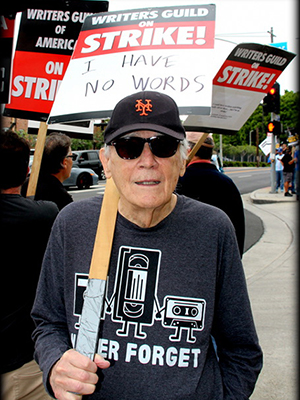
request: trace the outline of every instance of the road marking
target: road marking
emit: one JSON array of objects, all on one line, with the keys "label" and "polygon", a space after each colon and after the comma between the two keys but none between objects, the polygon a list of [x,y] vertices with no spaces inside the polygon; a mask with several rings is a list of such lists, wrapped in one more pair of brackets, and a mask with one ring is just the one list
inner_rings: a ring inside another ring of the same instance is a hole
[{"label": "road marking", "polygon": [[[269,167],[262,167],[258,169],[255,169],[245,170],[245,173],[251,172],[258,173],[262,172],[263,173],[270,173],[270,169],[267,168]],[[240,170],[228,170],[224,169],[224,173],[227,175],[239,173],[240,174],[243,172]]]}]

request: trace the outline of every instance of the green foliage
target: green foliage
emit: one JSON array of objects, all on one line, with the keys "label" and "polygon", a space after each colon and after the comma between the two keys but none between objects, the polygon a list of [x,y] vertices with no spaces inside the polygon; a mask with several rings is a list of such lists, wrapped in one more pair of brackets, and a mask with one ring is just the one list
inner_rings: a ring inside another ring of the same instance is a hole
[{"label": "green foliage", "polygon": [[[244,162],[238,161],[224,161],[223,163],[223,167],[257,167],[257,163],[255,162],[250,162],[242,161]],[[259,162],[259,167],[271,167],[269,166],[271,165],[266,162]]]},{"label": "green foliage", "polygon": [[[299,92],[285,91],[285,94],[281,98],[281,102],[280,119],[283,125],[283,132],[291,128],[296,128],[296,131],[299,135]],[[283,137],[286,138],[286,132]]]},{"label": "green foliage", "polygon": [[18,131],[17,130],[18,135],[24,138],[29,142],[30,146],[31,149],[35,147],[37,136],[38,135],[32,135],[27,133],[22,130]]},{"label": "green foliage", "polygon": [[91,140],[77,139],[71,139],[71,146],[72,150],[84,150],[91,149],[92,147],[92,142]]},{"label": "green foliage", "polygon": [[95,149],[99,149],[104,146],[103,132],[103,128],[100,127],[102,126],[96,126],[95,125],[94,130],[93,140],[76,139],[72,139],[72,145],[71,143],[72,150],[80,150]]},{"label": "green foliage", "polygon": [[82,150],[95,149],[99,149],[103,146],[104,142],[103,135],[103,131],[100,127],[96,126],[95,125],[94,130],[93,140],[76,139],[72,139],[72,145],[71,143],[72,150]]}]

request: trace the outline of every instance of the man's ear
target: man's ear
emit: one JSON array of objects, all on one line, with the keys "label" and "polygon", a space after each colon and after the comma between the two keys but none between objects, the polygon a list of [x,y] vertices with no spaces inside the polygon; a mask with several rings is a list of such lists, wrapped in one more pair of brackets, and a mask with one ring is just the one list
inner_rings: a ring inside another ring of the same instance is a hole
[{"label": "man's ear", "polygon": [[186,168],[185,164],[181,169],[180,172],[180,177],[181,177],[185,174]]},{"label": "man's ear", "polygon": [[65,169],[67,166],[67,160],[65,157],[61,163],[60,162],[61,168],[61,169]]},{"label": "man's ear", "polygon": [[106,178],[110,178],[111,176],[111,172],[108,165],[108,158],[106,157],[105,150],[104,148],[101,148],[99,152],[99,157],[103,167],[105,174]]},{"label": "man's ear", "polygon": [[181,177],[185,174],[186,168],[186,159],[185,161],[183,158],[182,163],[179,173],[180,177]]}]

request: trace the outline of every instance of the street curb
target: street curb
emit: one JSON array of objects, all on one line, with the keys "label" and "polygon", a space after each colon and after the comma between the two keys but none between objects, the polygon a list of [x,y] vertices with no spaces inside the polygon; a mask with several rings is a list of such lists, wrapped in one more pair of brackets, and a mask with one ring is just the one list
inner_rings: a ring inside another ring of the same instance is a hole
[{"label": "street curb", "polygon": [[297,200],[296,195],[293,195],[293,197],[284,197],[284,193],[270,193],[271,189],[271,187],[267,187],[265,188],[259,189],[255,191],[250,194],[250,199],[252,203],[257,204],[269,204],[273,203],[292,202],[296,202]]}]

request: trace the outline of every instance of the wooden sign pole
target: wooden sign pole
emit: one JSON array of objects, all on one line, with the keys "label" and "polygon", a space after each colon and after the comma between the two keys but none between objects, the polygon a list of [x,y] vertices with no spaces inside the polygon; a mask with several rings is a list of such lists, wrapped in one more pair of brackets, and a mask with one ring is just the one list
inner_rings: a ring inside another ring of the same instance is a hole
[{"label": "wooden sign pole", "polygon": [[40,170],[41,162],[43,154],[46,136],[48,125],[44,122],[40,122],[40,126],[38,132],[37,138],[34,155],[33,162],[31,169],[27,191],[26,197],[34,197],[35,193]]},{"label": "wooden sign pole", "polygon": [[100,324],[105,295],[106,285],[111,253],[117,214],[119,198],[119,193],[112,178],[107,179],[95,240],[89,273],[89,277],[87,287],[84,293],[84,301],[81,316],[80,325],[77,337],[75,349],[93,360],[94,356],[97,351],[98,341],[98,332]]}]

